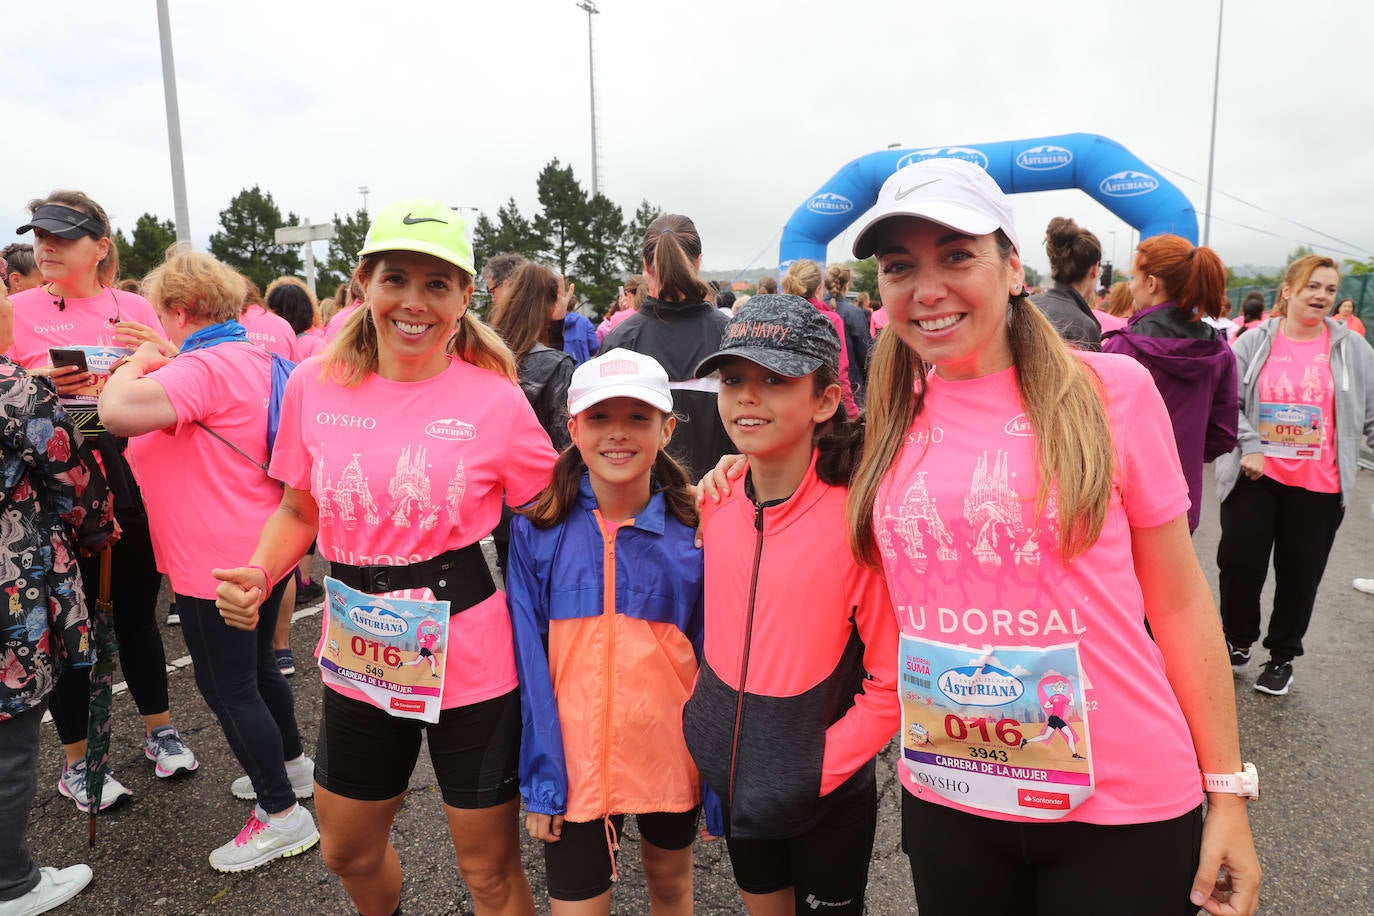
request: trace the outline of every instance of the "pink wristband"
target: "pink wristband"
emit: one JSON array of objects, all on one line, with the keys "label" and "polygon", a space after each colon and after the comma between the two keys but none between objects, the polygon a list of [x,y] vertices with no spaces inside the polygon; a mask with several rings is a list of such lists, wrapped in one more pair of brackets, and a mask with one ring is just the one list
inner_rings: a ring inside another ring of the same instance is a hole
[{"label": "pink wristband", "polygon": [[264,593],[264,597],[273,590],[273,582],[271,577],[263,567],[255,565],[250,565],[246,568],[254,569],[262,573],[266,583],[266,589]]}]

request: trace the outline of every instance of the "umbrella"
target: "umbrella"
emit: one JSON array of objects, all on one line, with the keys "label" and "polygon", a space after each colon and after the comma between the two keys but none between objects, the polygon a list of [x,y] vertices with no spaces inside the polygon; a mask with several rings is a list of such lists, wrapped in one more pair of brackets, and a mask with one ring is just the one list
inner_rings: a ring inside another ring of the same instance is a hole
[{"label": "umbrella", "polygon": [[91,632],[97,660],[90,670],[90,694],[87,745],[85,757],[87,766],[86,789],[89,806],[88,842],[91,847],[95,846],[96,825],[108,762],[111,731],[112,685],[116,656],[111,595],[111,550],[107,547],[101,554],[98,598],[95,604],[95,612],[91,620]]}]

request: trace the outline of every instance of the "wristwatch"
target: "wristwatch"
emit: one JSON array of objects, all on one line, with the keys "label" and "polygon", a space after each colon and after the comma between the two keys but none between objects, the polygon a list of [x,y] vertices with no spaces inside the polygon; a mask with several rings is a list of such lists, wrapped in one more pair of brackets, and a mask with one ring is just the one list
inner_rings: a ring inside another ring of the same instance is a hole
[{"label": "wristwatch", "polygon": [[1260,794],[1258,772],[1253,763],[1244,763],[1242,771],[1231,774],[1216,774],[1202,773],[1203,790],[1210,793],[1219,793],[1234,794],[1244,798],[1258,799]]}]

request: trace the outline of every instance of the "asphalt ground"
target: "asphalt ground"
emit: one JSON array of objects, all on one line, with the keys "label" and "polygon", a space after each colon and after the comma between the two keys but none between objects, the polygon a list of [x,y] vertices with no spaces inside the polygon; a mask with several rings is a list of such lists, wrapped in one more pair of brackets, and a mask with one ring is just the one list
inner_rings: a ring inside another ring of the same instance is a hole
[{"label": "asphalt ground", "polygon": [[[1374,630],[1374,597],[1353,591],[1351,578],[1374,575],[1374,524],[1367,511],[1374,496],[1374,475],[1361,471],[1357,492],[1336,540],[1293,687],[1286,697],[1265,696],[1250,689],[1261,658],[1235,680],[1243,753],[1261,772],[1263,798],[1249,809],[1263,868],[1261,912],[1272,914],[1374,914],[1374,682],[1370,637]],[[85,861],[95,870],[92,886],[59,912],[91,914],[353,914],[340,884],[325,867],[318,850],[231,876],[213,871],[205,860],[210,850],[234,837],[248,814],[248,804],[230,797],[229,784],[240,772],[213,717],[197,693],[178,627],[163,632],[169,660],[181,663],[170,674],[173,719],[202,762],[198,772],[175,780],[158,780],[140,748],[141,724],[128,694],[116,696],[111,766],[135,796],[101,815],[98,847],[88,851],[86,818],[56,791],[62,755],[53,729],[44,726],[39,780],[29,838],[39,864],[60,866]],[[428,756],[423,753],[392,836],[404,867],[403,906],[407,916],[472,913],[472,902],[457,871]],[[894,775],[894,743],[880,762],[880,813],[867,899],[872,914],[916,913],[910,875],[899,845],[899,788]],[[301,607],[291,633],[300,670],[291,679],[307,753],[315,748],[322,687],[307,659],[319,631],[319,615]],[[695,849],[695,901],[698,914],[743,913],[723,842],[700,842]],[[649,912],[634,828],[626,827],[612,912],[634,914]],[[1210,493],[1194,542],[1215,591],[1217,504]],[[523,857],[540,913],[547,913],[542,857],[534,841],[524,840]],[[996,903],[981,903],[971,888],[970,905],[986,915],[1002,912]]]}]

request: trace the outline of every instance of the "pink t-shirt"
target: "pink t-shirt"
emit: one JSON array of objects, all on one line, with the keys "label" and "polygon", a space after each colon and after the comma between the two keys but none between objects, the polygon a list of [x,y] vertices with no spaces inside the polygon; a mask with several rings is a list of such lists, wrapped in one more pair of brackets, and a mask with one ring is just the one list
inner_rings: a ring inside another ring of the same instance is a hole
[{"label": "pink t-shirt", "polygon": [[[1096,790],[1064,819],[1103,824],[1152,822],[1177,817],[1201,803],[1199,768],[1188,726],[1165,674],[1162,656],[1145,630],[1143,596],[1132,565],[1131,527],[1156,527],[1187,513],[1189,499],[1166,409],[1147,371],[1129,357],[1074,351],[1102,379],[1117,458],[1112,500],[1096,545],[1065,567],[1059,557],[1053,493],[1047,502],[1044,521],[1037,527],[1034,504],[1039,481],[1033,433],[1022,409],[1013,368],[974,380],[950,382],[931,375],[925,406],[876,499],[874,528],[902,634],[967,648],[969,656],[1077,644],[1090,741],[1078,750],[1091,755]],[[973,812],[921,785],[903,762],[898,765],[904,788],[923,799]],[[1034,820],[1014,814],[975,812],[1006,820]],[[1025,735],[1032,738],[1042,725],[1026,726]]]},{"label": "pink t-shirt", "polygon": [[1334,384],[1330,366],[1330,333],[1324,326],[1319,337],[1310,341],[1297,341],[1285,335],[1280,328],[1275,335],[1270,353],[1261,370],[1258,385],[1262,419],[1266,409],[1281,412],[1297,408],[1305,415],[1304,423],[1320,422],[1321,431],[1320,458],[1294,458],[1266,455],[1263,474],[1279,483],[1321,493],[1341,493],[1333,433],[1335,422]]},{"label": "pink t-shirt", "polygon": [[297,336],[296,342],[297,361],[302,361],[307,358],[323,352],[327,347],[323,328],[313,327]]},{"label": "pink t-shirt", "polygon": [[262,470],[195,423],[198,419],[258,462],[267,462],[267,403],[270,392],[271,358],[264,349],[239,343],[226,343],[181,354],[146,377],[162,385],[177,415],[174,426],[131,438],[126,454],[144,496],[158,568],[168,575],[176,594],[214,600],[217,582],[210,572],[215,567],[234,567],[252,554],[265,521],[281,502],[282,487]]},{"label": "pink t-shirt", "polygon": [[50,293],[40,286],[10,296],[15,311],[14,342],[5,355],[27,369],[51,365],[49,347],[115,347],[114,325],[120,321],[133,321],[149,326],[160,335],[164,332],[152,304],[139,295],[107,287],[95,296],[81,299],[65,298],[65,308],[59,309],[61,298]]},{"label": "pink t-shirt", "polygon": [[323,336],[326,343],[331,342],[340,332],[350,316],[360,307],[361,301],[355,300],[352,304],[339,309],[328,321],[323,332]]},{"label": "pink t-shirt", "polygon": [[[353,565],[406,565],[472,544],[490,534],[500,518],[503,493],[512,506],[529,501],[548,484],[556,454],[518,385],[501,376],[454,358],[445,372],[421,382],[397,382],[373,374],[356,387],[344,387],[321,377],[322,357],[303,361],[288,382],[270,473],[292,488],[309,491],[319,507],[319,548],[327,560]],[[505,595],[499,591],[485,601],[452,617],[443,708],[466,705],[500,695],[518,685]],[[334,688],[361,701],[361,693]]]},{"label": "pink t-shirt", "polygon": [[623,309],[606,317],[597,327],[596,332],[598,340],[603,342],[608,334],[612,330],[625,320],[636,313],[636,309]]},{"label": "pink t-shirt", "polygon": [[870,320],[870,331],[872,336],[876,337],[879,331],[880,331],[889,324],[889,316],[884,307],[878,305],[873,311]]},{"label": "pink t-shirt", "polygon": [[296,336],[290,324],[279,315],[255,304],[249,304],[237,320],[243,325],[250,340],[270,352],[275,353],[289,360],[297,361]]},{"label": "pink t-shirt", "polygon": [[1103,332],[1124,328],[1128,324],[1127,320],[1100,309],[1092,309],[1091,311],[1098,321]]}]

